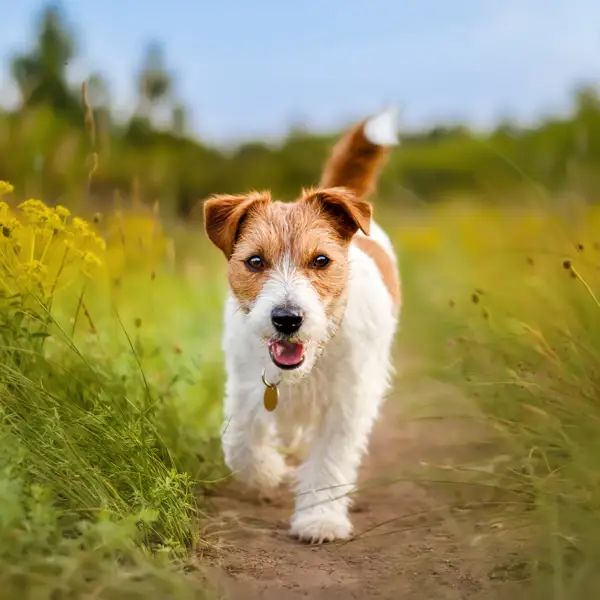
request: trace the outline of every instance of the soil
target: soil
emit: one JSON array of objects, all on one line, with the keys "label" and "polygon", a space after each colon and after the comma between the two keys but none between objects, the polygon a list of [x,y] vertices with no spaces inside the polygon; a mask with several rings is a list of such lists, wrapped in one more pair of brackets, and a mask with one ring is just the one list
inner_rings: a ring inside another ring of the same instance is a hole
[{"label": "soil", "polygon": [[[355,599],[480,600],[526,598],[524,555],[526,539],[503,527],[502,514],[481,507],[481,501],[491,500],[475,485],[470,490],[456,484],[431,483],[432,475],[423,464],[456,465],[489,451],[489,434],[472,418],[474,409],[454,392],[434,382],[422,380],[405,388],[404,394],[389,399],[373,434],[369,455],[362,466],[359,492],[352,513],[356,537],[349,542],[317,546],[304,545],[290,538],[287,531],[293,505],[292,493],[284,489],[268,502],[262,501],[235,482],[221,488],[211,500],[214,514],[219,516],[212,526],[213,539],[219,539],[218,551],[208,559],[212,566],[209,577],[226,599],[237,600]],[[440,419],[416,419],[410,415],[410,406],[439,405],[441,401],[463,416]]]}]

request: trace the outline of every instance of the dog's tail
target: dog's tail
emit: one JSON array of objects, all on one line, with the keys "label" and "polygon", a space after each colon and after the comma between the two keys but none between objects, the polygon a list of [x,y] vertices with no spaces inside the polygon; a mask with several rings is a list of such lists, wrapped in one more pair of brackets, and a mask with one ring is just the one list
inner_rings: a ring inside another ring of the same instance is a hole
[{"label": "dog's tail", "polygon": [[324,168],[319,187],[335,187],[342,186],[350,189],[359,197],[366,197],[374,190],[379,174],[391,147],[397,145],[397,114],[395,109],[388,109],[363,121],[351,129],[336,143]]}]

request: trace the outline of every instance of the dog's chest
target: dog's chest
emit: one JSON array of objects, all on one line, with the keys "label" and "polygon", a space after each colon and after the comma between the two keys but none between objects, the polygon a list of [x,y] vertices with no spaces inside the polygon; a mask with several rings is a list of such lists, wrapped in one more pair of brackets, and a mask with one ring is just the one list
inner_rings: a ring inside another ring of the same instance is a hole
[{"label": "dog's chest", "polygon": [[294,436],[299,428],[307,433],[316,427],[327,405],[329,396],[327,386],[327,379],[316,369],[301,381],[293,384],[282,384],[280,388],[280,397],[278,406],[274,414],[277,420],[279,433],[285,437]]}]

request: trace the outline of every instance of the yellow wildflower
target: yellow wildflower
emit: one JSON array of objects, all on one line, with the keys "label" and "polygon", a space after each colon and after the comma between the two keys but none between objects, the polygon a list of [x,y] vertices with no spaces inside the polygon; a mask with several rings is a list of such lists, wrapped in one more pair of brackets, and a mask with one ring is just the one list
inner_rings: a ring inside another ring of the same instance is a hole
[{"label": "yellow wildflower", "polygon": [[86,264],[92,266],[101,266],[101,262],[99,258],[93,253],[88,251],[88,252],[83,253],[83,258]]},{"label": "yellow wildflower", "polygon": [[19,204],[18,208],[26,214],[31,213],[38,213],[45,214],[49,210],[47,206],[41,201],[36,199],[29,199]]},{"label": "yellow wildflower", "polygon": [[32,260],[18,264],[17,279],[24,285],[28,287],[41,284],[44,276],[47,272],[46,266],[38,260]]},{"label": "yellow wildflower", "polygon": [[71,214],[70,210],[65,207],[61,205],[58,205],[55,209],[56,214],[62,219],[64,220],[68,218]]},{"label": "yellow wildflower", "polygon": [[49,223],[52,214],[52,211],[42,202],[36,199],[30,199],[18,205],[18,208],[25,216],[31,225],[44,225]]},{"label": "yellow wildflower", "polygon": [[73,228],[75,229],[76,233],[80,234],[85,236],[89,234],[90,230],[88,223],[81,218],[75,217],[72,221]]},{"label": "yellow wildflower", "polygon": [[11,236],[12,232],[19,228],[20,224],[16,218],[11,217],[9,218],[0,216],[0,232],[2,233],[2,237],[7,238]]},{"label": "yellow wildflower", "polygon": [[12,231],[16,229],[19,225],[19,221],[15,218],[11,214],[9,206],[4,202],[0,202],[0,232],[2,235],[0,239],[3,237],[5,238],[10,237]]},{"label": "yellow wildflower", "polygon": [[5,195],[3,194],[11,193],[14,189],[14,187],[6,181],[0,180],[0,195]]},{"label": "yellow wildflower", "polygon": [[23,263],[23,268],[25,272],[34,273],[38,273],[40,274],[46,272],[46,267],[43,263],[38,260],[30,260],[30,261]]}]

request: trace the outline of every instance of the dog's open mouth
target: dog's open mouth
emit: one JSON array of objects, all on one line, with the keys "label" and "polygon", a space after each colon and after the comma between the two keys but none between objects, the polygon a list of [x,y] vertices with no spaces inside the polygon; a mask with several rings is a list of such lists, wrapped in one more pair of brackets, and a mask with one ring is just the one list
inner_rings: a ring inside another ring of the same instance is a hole
[{"label": "dog's open mouth", "polygon": [[269,350],[272,361],[278,367],[285,370],[290,370],[298,367],[304,362],[305,345],[301,343],[284,340],[270,340],[268,343]]}]

